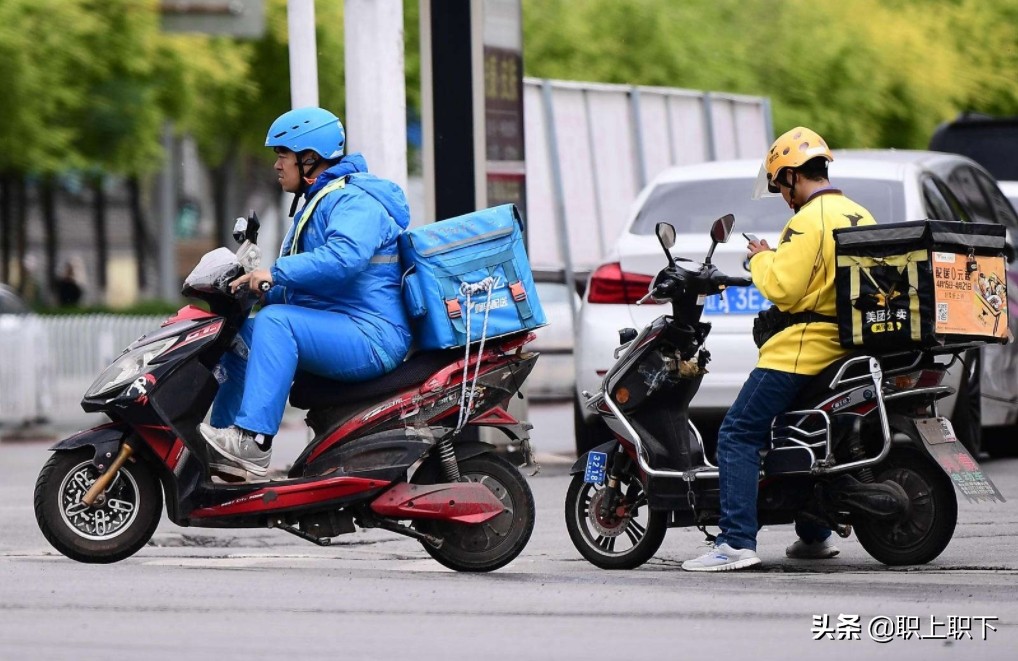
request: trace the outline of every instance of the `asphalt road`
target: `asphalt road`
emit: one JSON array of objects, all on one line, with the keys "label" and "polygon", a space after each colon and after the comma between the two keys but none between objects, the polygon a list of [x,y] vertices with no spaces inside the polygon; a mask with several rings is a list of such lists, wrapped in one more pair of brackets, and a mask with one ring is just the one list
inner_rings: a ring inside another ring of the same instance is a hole
[{"label": "asphalt road", "polygon": [[[508,567],[487,575],[456,574],[433,562],[416,542],[384,531],[364,531],[338,538],[332,548],[319,548],[278,531],[180,529],[164,521],[150,545],[131,558],[111,566],[88,566],[68,560],[51,549],[36,527],[31,503],[34,480],[47,455],[45,442],[0,443],[0,659],[248,659],[332,657],[347,659],[583,659],[611,657],[681,659],[702,655],[764,659],[830,658],[959,659],[1014,659],[1018,641],[1018,460],[986,462],[984,467],[1010,501],[1002,504],[960,504],[960,520],[953,542],[939,559],[922,568],[890,569],[870,559],[853,538],[838,541],[843,554],[828,561],[794,561],[784,558],[783,547],[794,538],[790,526],[767,527],[760,533],[761,570],[703,576],[680,571],[680,562],[704,551],[700,532],[677,529],[670,531],[657,557],[636,571],[606,572],[587,564],[572,547],[563,525],[562,504],[568,481],[565,458],[546,455],[543,472],[529,479],[538,504],[536,532],[524,553]],[[571,411],[567,404],[534,407],[538,448],[568,452]],[[824,616],[835,639],[813,639],[824,630]],[[285,460],[286,443],[277,448],[276,462]],[[873,641],[882,633],[893,639],[886,644]],[[288,439],[297,443],[299,431],[291,430]]]}]

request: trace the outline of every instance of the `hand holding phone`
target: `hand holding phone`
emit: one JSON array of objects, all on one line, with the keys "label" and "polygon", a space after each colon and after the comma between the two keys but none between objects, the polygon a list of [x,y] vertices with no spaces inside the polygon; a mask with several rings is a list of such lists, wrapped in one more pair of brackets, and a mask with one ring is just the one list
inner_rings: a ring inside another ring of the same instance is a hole
[{"label": "hand holding phone", "polygon": [[759,242],[759,240],[756,236],[756,235],[749,233],[742,233],[743,236],[750,242]]}]

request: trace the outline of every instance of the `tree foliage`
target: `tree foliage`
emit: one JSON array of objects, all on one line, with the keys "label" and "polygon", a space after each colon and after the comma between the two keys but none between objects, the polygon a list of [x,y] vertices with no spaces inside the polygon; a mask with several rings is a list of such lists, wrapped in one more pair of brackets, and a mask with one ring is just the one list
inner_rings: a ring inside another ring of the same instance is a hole
[{"label": "tree foliage", "polygon": [[789,0],[747,3],[740,0],[524,0],[525,68],[532,76],[730,91],[771,97],[777,132],[801,123],[815,128],[837,146],[924,148],[936,125],[964,110],[1018,116],[1018,30],[1018,0],[857,0],[842,3]]}]

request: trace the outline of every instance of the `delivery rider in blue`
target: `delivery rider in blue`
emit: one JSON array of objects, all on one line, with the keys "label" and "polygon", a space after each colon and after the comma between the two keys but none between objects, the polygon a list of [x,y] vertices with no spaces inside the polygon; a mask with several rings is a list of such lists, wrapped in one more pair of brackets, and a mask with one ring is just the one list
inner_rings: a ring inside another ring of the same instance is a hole
[{"label": "delivery rider in blue", "polygon": [[210,425],[200,424],[200,433],[209,442],[212,472],[229,479],[264,478],[269,464],[272,437],[277,433],[294,376],[298,369],[336,380],[354,382],[376,378],[400,365],[412,342],[408,320],[401,301],[397,237],[409,225],[409,209],[404,193],[396,184],[369,174],[361,154],[344,155],[345,131],[337,116],[321,108],[301,108],[282,114],[269,128],[265,144],[276,152],[275,170],[282,189],[305,199],[283,242],[280,256],[270,269],[258,269],[230,283],[234,290],[245,285],[257,292],[264,282],[272,287],[264,294],[262,309],[242,326],[234,349],[224,356],[219,373],[225,376],[214,403]]}]

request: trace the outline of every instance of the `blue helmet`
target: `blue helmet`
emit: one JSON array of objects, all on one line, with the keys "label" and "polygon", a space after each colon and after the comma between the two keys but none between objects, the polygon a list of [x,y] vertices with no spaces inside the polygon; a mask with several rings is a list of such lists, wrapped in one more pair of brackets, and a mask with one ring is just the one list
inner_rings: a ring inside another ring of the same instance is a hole
[{"label": "blue helmet", "polygon": [[338,159],[343,155],[345,144],[345,130],[340,120],[333,113],[318,107],[307,107],[291,110],[278,117],[269,128],[265,143],[266,147],[284,147],[296,153],[306,150],[314,151],[326,160]]}]

